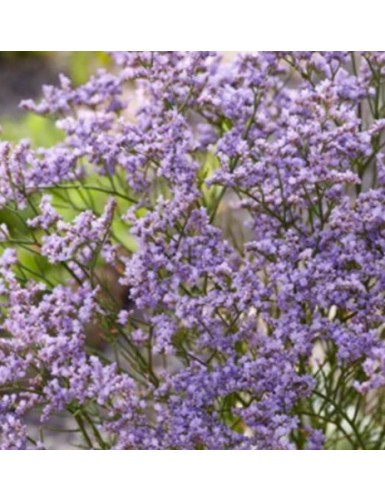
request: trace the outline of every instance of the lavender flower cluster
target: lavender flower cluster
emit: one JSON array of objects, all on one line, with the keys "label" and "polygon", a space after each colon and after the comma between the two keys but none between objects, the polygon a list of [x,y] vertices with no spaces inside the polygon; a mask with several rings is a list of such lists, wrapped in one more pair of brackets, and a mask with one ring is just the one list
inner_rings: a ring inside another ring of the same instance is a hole
[{"label": "lavender flower cluster", "polygon": [[[113,52],[114,66],[110,74],[103,69],[77,89],[63,76],[58,88],[45,86],[41,102],[23,101],[24,109],[52,117],[63,132],[63,142],[50,148],[33,149],[26,140],[17,145],[0,144],[0,242],[4,250],[0,258],[0,444],[3,449],[45,448],[44,438],[56,415],[65,415],[80,446],[95,449],[226,449],[385,448],[385,143],[385,52],[265,52],[241,54],[229,61],[215,52]],[[89,332],[97,332],[97,342],[89,342]]]}]

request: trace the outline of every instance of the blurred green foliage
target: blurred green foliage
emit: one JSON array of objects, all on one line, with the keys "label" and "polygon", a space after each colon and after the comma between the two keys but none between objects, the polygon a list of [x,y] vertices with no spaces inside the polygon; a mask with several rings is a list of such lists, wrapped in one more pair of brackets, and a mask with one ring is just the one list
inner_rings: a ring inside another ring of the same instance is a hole
[{"label": "blurred green foliage", "polygon": [[51,146],[63,138],[63,133],[55,127],[54,123],[49,119],[29,113],[27,113],[21,118],[6,118],[1,120],[2,132],[2,139],[7,141],[16,142],[21,139],[28,138],[34,147],[47,147]]},{"label": "blurred green foliage", "polygon": [[67,71],[66,72],[76,86],[85,82],[91,73],[96,67],[107,66],[110,64],[110,58],[105,52],[99,51],[74,51],[70,52],[30,51],[0,51],[0,62],[14,62],[17,64],[18,61],[28,58],[33,58],[46,59],[48,63],[56,58],[64,62]]},{"label": "blurred green foliage", "polygon": [[91,73],[97,68],[102,67],[108,67],[111,61],[109,57],[106,53],[100,51],[98,52],[92,52],[77,51],[68,53],[68,75],[76,86],[86,82]]}]

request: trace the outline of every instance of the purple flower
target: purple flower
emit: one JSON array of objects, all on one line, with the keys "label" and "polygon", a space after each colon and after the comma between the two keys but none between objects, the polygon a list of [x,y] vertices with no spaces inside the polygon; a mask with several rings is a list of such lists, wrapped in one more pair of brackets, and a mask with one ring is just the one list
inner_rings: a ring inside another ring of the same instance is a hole
[{"label": "purple flower", "polygon": [[30,414],[38,415],[41,433],[57,413],[72,419],[85,447],[125,449],[252,449],[383,448],[385,357],[384,331],[385,245],[384,93],[385,59],[384,52],[267,52],[240,54],[227,64],[214,52],[119,52],[111,54],[118,67],[113,75],[102,70],[77,89],[63,76],[58,87],[44,87],[41,102],[24,101],[23,108],[55,117],[65,139],[52,148],[35,150],[27,143],[0,145],[0,207],[22,220],[23,231],[9,223],[0,225],[0,242],[4,250],[0,260],[1,323],[0,356],[0,441],[2,448],[42,447],[36,428],[30,427]]}]

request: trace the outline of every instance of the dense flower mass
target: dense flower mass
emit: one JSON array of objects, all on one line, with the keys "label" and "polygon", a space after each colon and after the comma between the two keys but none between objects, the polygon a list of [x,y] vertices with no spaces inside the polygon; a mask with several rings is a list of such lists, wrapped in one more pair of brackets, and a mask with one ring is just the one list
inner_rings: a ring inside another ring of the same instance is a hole
[{"label": "dense flower mass", "polygon": [[385,140],[385,52],[266,52],[241,54],[229,60],[214,52],[113,52],[110,72],[102,70],[77,89],[63,76],[58,87],[44,87],[41,102],[23,101],[23,108],[53,118],[64,139],[51,148],[33,149],[27,141],[0,144],[0,276],[0,447],[7,449],[44,448],[58,418],[72,445],[103,449],[230,449],[385,448]]}]

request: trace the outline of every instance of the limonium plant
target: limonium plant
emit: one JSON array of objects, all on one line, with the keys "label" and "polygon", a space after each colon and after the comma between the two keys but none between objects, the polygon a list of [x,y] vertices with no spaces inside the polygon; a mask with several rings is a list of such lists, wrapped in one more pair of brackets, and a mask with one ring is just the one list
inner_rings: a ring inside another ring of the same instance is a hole
[{"label": "limonium plant", "polygon": [[0,378],[0,444],[3,449],[42,449],[56,446],[65,437],[69,446],[93,449],[380,449],[385,447],[385,142],[385,52],[267,52],[239,54],[231,59],[214,52],[116,52],[110,72],[102,70],[77,89],[62,75],[59,87],[44,86],[39,102],[23,101],[24,109],[50,117],[62,134],[62,141],[49,148],[33,148],[26,139],[16,144],[0,143]]}]

